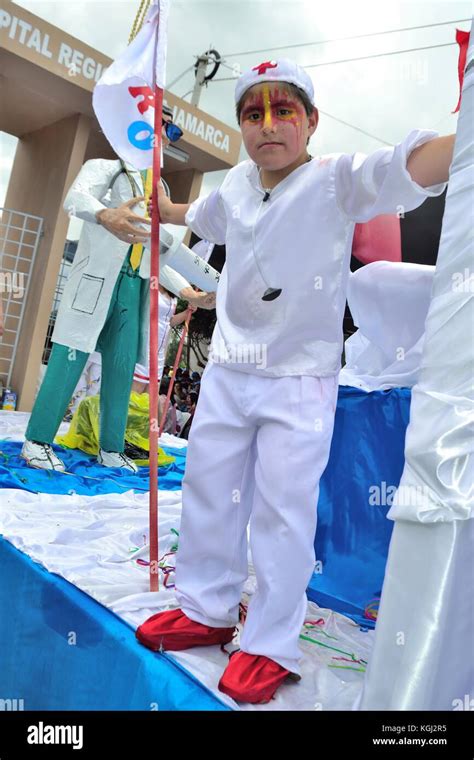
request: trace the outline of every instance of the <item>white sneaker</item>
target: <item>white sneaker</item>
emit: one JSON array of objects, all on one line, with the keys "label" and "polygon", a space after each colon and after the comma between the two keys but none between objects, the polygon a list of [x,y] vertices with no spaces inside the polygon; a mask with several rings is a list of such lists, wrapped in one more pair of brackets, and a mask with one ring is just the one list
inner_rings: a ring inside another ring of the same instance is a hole
[{"label": "white sneaker", "polygon": [[98,463],[106,467],[127,469],[133,472],[138,472],[138,467],[134,462],[123,453],[117,452],[109,452],[105,451],[101,448],[99,451],[97,458]]},{"label": "white sneaker", "polygon": [[63,472],[66,470],[65,464],[54,452],[51,445],[44,443],[37,443],[29,440],[25,440],[20,455],[27,463],[30,467],[39,469],[52,470]]}]

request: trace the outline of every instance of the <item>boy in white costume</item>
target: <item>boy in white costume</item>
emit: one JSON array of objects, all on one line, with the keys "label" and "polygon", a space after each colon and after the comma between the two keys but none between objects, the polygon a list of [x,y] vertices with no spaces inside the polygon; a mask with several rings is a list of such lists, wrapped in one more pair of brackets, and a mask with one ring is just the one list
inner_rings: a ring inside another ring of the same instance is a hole
[{"label": "boy in white costume", "polygon": [[342,325],[354,225],[381,214],[414,209],[429,196],[442,193],[452,157],[453,137],[437,138],[433,131],[416,130],[394,148],[382,148],[369,156],[340,154],[311,159],[306,147],[319,122],[311,79],[301,67],[286,59],[262,63],[241,76],[236,85],[237,115],[249,158],[230,170],[219,189],[189,205],[171,203],[161,192],[159,198],[161,220],[188,225],[200,237],[226,246],[226,260],[217,296],[217,323],[213,336],[209,362],[203,374],[200,397],[190,437],[183,488],[183,510],[176,575],[176,591],[180,609],[154,615],[137,630],[138,639],[151,648],[172,650],[231,641],[237,620],[242,587],[247,575],[247,524],[250,520],[250,541],[258,588],[250,603],[238,653],[232,656],[218,687],[236,700],[266,703],[286,677],[299,677],[299,637],[307,606],[305,591],[314,568],[314,541],[319,482],[328,460],[334,420],[343,337]]}]

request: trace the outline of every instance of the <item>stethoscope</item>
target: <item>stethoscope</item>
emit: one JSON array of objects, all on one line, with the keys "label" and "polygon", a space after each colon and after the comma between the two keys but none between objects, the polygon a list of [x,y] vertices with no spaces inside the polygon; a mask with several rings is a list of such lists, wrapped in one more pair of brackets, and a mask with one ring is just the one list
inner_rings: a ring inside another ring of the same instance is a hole
[{"label": "stethoscope", "polygon": [[[117,172],[112,179],[108,189],[111,191],[118,177],[125,173],[129,181],[133,197],[135,198],[143,195],[144,191],[140,187],[137,182],[135,178],[127,167],[124,161],[120,159],[121,168]],[[170,191],[169,187],[163,178],[160,179],[162,183],[167,197],[170,197]]]},{"label": "stethoscope", "polygon": [[[262,206],[270,197],[270,190],[265,189],[261,205],[259,207],[257,215],[252,231],[252,251],[254,258],[254,260],[260,275],[264,283],[267,284],[267,281],[263,274],[255,252],[255,229]],[[272,301],[279,297],[283,289],[276,289],[268,286],[262,297],[262,301]],[[259,169],[258,174],[260,179],[261,168]],[[261,178],[260,183],[261,185]]]},{"label": "stethoscope", "polygon": [[[283,289],[277,288],[267,287],[263,295],[261,300],[266,301],[273,301],[281,295]],[[267,284],[266,278],[264,277],[255,252],[255,226],[258,219],[258,213],[254,226],[252,236],[252,250],[256,266],[264,283]],[[268,189],[264,189],[264,196],[262,200],[262,204],[269,200],[271,191]],[[259,168],[258,173],[261,185],[261,168]],[[312,156],[308,155],[306,163],[312,160]]]}]

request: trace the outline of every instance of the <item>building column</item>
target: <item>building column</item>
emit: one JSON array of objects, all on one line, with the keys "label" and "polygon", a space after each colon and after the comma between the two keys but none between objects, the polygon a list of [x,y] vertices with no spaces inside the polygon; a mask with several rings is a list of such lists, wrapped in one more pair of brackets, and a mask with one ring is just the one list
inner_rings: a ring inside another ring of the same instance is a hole
[{"label": "building column", "polygon": [[[11,385],[18,395],[18,410],[31,411],[34,401],[47,329],[69,224],[69,217],[62,207],[65,196],[83,163],[91,127],[91,119],[81,114],[75,114],[36,131],[22,136],[16,151],[5,203],[6,208],[42,217],[44,221],[43,234],[38,248],[30,282],[13,369]],[[28,257],[30,249],[23,248],[20,255]]]}]

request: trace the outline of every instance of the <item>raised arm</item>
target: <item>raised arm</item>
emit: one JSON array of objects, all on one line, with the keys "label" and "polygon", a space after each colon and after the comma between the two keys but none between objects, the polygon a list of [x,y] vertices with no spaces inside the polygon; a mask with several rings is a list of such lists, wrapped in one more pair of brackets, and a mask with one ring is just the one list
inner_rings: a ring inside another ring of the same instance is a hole
[{"label": "raised arm", "polygon": [[[188,210],[191,204],[177,204],[172,202],[167,196],[162,186],[158,184],[158,201],[160,218],[160,222],[164,224],[170,224],[186,226],[185,217]],[[151,217],[151,204],[149,204],[149,212]]]},{"label": "raised arm", "polygon": [[[187,226],[201,238],[217,244],[225,244],[227,221],[223,204],[221,200],[219,189],[212,191],[208,196],[200,198],[189,204],[175,204],[167,197],[163,188],[158,185],[158,199],[160,215],[160,221],[164,224],[173,224]],[[148,208],[151,217],[152,209],[150,202]]]},{"label": "raised arm", "polygon": [[448,136],[438,137],[414,149],[410,155],[407,162],[407,169],[412,179],[418,184],[423,187],[428,187],[448,181],[449,175],[449,171],[453,156],[455,135],[453,134]]},{"label": "raised arm", "polygon": [[[365,222],[381,214],[396,214],[405,213],[414,209],[421,205],[427,197],[440,195],[444,191],[449,169],[450,157],[453,151],[448,148],[452,138],[439,138],[436,132],[429,130],[421,130],[415,129],[407,135],[405,139],[392,148],[382,148],[367,156],[357,153],[351,156],[343,153],[337,160],[335,171],[335,185],[337,202],[342,212],[355,222]],[[435,156],[432,174],[429,171],[429,161]],[[431,146],[439,141],[439,145]]]}]

